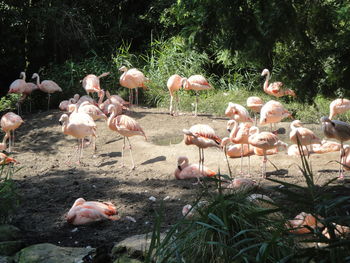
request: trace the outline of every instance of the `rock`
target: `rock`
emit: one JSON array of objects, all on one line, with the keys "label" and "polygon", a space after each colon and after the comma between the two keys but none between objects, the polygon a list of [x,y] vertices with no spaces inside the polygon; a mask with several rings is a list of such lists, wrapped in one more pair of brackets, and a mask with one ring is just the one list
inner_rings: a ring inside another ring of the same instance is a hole
[{"label": "rock", "polygon": [[27,247],[16,253],[15,258],[15,263],[74,263],[83,262],[82,258],[94,250],[94,248],[87,248],[65,247],[61,247],[48,243],[43,243],[41,244],[37,244]]},{"label": "rock", "polygon": [[11,240],[13,241],[4,241],[0,242],[0,255],[9,256],[13,255],[14,254],[20,250],[20,249],[24,247],[24,243],[22,241],[14,240],[16,241]]},{"label": "rock", "polygon": [[[145,234],[137,235],[127,238],[120,242],[116,243],[112,249],[112,255],[118,254],[122,253],[126,251],[128,255],[137,258],[141,256],[144,256],[150,245],[151,241],[152,233],[147,233],[149,234]],[[162,232],[160,235],[160,240],[164,239],[166,235]]]},{"label": "rock", "polygon": [[141,263],[143,262],[136,259],[128,258],[127,256],[123,255],[123,256],[115,260],[113,263]]},{"label": "rock", "polygon": [[11,225],[3,224],[1,225],[0,226],[0,241],[9,241],[16,240],[20,239],[22,235],[21,234],[21,230],[16,227]]},{"label": "rock", "polygon": [[12,263],[13,261],[10,257],[4,256],[0,256],[0,263]]}]

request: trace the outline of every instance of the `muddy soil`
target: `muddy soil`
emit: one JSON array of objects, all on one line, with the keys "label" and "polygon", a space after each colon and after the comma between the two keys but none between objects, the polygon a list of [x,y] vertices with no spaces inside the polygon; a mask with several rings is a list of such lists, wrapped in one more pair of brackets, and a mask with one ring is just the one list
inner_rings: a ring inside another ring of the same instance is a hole
[{"label": "muddy soil", "polygon": [[[74,155],[77,145],[77,139],[63,134],[58,120],[62,112],[55,110],[23,115],[25,122],[16,132],[16,143],[13,155],[20,163],[21,169],[14,175],[21,198],[20,205],[11,222],[23,230],[28,244],[48,242],[63,246],[89,246],[96,247],[107,242],[119,241],[131,235],[145,233],[151,231],[154,214],[160,207],[161,201],[164,200],[164,229],[182,216],[181,211],[183,206],[194,201],[202,186],[193,184],[196,180],[176,180],[173,174],[177,164],[177,157],[183,155],[188,156],[191,162],[198,162],[198,149],[194,146],[186,146],[183,141],[182,129],[201,123],[211,125],[220,137],[227,136],[226,126],[227,118],[205,115],[194,117],[189,113],[176,117],[170,116],[165,109],[136,107],[128,113],[140,123],[148,137],[148,141],[139,135],[130,139],[137,169],[130,171],[131,161],[128,148],[125,152],[125,167],[120,169],[123,138],[115,132],[110,131],[104,121],[97,121],[97,150],[95,154],[91,146],[84,149],[81,166],[76,164],[77,159]],[[121,219],[117,221],[106,221],[79,227],[67,224],[64,216],[78,197],[82,197],[88,200],[109,201],[116,205]],[[268,176],[294,183],[303,184],[304,180],[299,170],[300,158],[290,157],[284,151],[268,158],[276,167],[269,162],[267,168]],[[339,153],[330,153],[311,156],[311,161],[317,183],[322,183],[337,175],[338,163],[328,161],[337,160]],[[223,174],[228,174],[228,168],[223,153],[216,149],[205,149],[205,165],[212,169],[219,170]],[[251,156],[251,177],[256,180],[263,186],[272,186],[271,182],[261,179],[261,156]],[[229,162],[234,176],[240,176],[240,159],[230,159]],[[286,128],[288,133],[280,138],[290,144],[288,137],[290,124],[286,122],[278,125]],[[306,125],[311,128],[322,138],[320,125]],[[244,168],[247,172],[247,158],[244,158]],[[136,222],[128,221],[127,216],[134,218]],[[155,202],[150,200],[151,195],[156,198]]]}]

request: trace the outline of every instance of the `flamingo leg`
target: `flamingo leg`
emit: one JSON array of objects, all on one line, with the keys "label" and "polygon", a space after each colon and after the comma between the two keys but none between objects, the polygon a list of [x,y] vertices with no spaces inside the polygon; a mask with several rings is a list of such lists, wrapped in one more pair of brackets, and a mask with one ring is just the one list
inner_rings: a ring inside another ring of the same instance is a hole
[{"label": "flamingo leg", "polygon": [[176,107],[176,112],[177,114],[175,115],[179,115],[179,109],[180,107],[179,103],[180,105],[180,100],[178,94],[176,94],[176,105],[175,103]]},{"label": "flamingo leg", "polygon": [[124,156],[125,142],[125,135],[123,138],[122,154],[122,163],[121,167],[124,167]]},{"label": "flamingo leg", "polygon": [[138,105],[138,88],[136,88],[135,91],[135,98],[136,96],[135,100],[135,104]]},{"label": "flamingo leg", "polygon": [[263,157],[263,161],[262,176],[264,178],[266,178],[266,164],[267,160],[266,151],[265,149],[263,152],[264,156]]},{"label": "flamingo leg", "polygon": [[250,150],[249,143],[248,146],[248,176],[250,176],[250,153],[249,155]]},{"label": "flamingo leg", "polygon": [[50,96],[51,96],[49,92],[48,94],[48,111],[50,108]]},{"label": "flamingo leg", "polygon": [[129,98],[130,106],[132,106],[133,102],[133,93],[132,89],[129,89]]},{"label": "flamingo leg", "polygon": [[9,131],[8,133],[6,133],[7,138],[9,138],[9,152],[11,152],[11,135]]},{"label": "flamingo leg", "polygon": [[195,106],[195,116],[197,116],[197,112],[198,102],[198,91],[196,91],[196,95]]},{"label": "flamingo leg", "polygon": [[344,157],[344,152],[343,143],[341,140],[340,156],[340,162],[339,175],[339,179],[342,180],[344,179],[344,173],[343,169],[342,160]]},{"label": "flamingo leg", "polygon": [[173,109],[173,95],[171,95],[170,100],[170,108],[169,109],[170,115],[173,115],[173,111],[172,113]]},{"label": "flamingo leg", "polygon": [[240,173],[242,176],[243,172],[243,168],[242,170],[243,166],[243,154],[244,156],[243,148],[243,144],[241,144],[241,158],[240,162],[241,166],[240,169],[241,167]]},{"label": "flamingo leg", "polygon": [[126,137],[127,140],[129,144],[129,149],[132,162],[132,165],[131,170],[134,170],[135,168],[134,159],[133,158],[132,151],[132,147],[128,137]]}]

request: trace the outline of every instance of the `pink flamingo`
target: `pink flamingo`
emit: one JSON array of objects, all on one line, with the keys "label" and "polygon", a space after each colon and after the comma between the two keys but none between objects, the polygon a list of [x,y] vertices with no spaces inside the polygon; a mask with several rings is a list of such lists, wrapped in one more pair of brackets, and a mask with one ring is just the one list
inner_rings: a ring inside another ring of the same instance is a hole
[{"label": "pink flamingo", "polygon": [[77,106],[78,106],[84,102],[87,101],[92,104],[97,105],[98,105],[93,98],[88,95],[86,95],[80,96],[79,94],[75,94],[73,97],[73,98],[76,102]]},{"label": "pink flamingo", "polygon": [[66,217],[67,222],[74,225],[81,225],[99,221],[108,219],[109,220],[116,220],[121,219],[116,215],[118,214],[116,208],[112,203],[108,202],[86,201],[82,198],[78,198],[74,203],[68,213]]},{"label": "pink flamingo", "polygon": [[[96,125],[92,118],[88,114],[75,112],[68,117],[68,115],[64,114],[60,117],[59,121],[62,126],[62,130],[65,135],[70,135],[78,139],[79,143],[78,144],[78,164],[80,164],[80,160],[82,155],[84,143],[83,142],[85,137],[90,136],[96,137]],[[94,144],[94,151],[96,148]]]},{"label": "pink flamingo", "polygon": [[[183,84],[184,80],[185,79],[177,74],[173,74],[175,75],[170,76],[167,82],[167,86],[170,94],[170,106],[169,111],[170,115],[175,116],[178,112],[179,102],[179,98],[177,93],[181,88]],[[174,110],[173,112],[173,103],[174,95],[176,100]]]},{"label": "pink flamingo", "polygon": [[[238,122],[234,120],[229,120],[227,124],[227,129],[230,133],[229,137],[231,142],[237,144],[241,144],[241,174],[243,174],[243,166],[244,144],[248,144],[248,139],[250,135],[250,128],[252,127],[252,123],[248,122],[244,123],[240,123],[238,126]],[[248,176],[250,173],[250,158],[248,154],[249,161],[248,164]],[[249,144],[248,146],[248,153],[249,151]]]},{"label": "pink flamingo", "polygon": [[[21,72],[20,75],[20,79],[17,79],[11,83],[8,93],[13,93],[22,94],[25,90],[27,86],[27,82],[25,81],[26,77],[26,76],[25,72]],[[25,99],[21,100],[21,98],[20,98],[17,104],[17,113],[20,114],[20,105],[24,100]]]},{"label": "pink flamingo", "polygon": [[131,170],[135,169],[134,159],[133,158],[132,153],[132,149],[131,144],[129,140],[129,137],[138,135],[143,136],[147,142],[147,138],[143,130],[139,124],[132,118],[126,115],[116,115],[116,108],[113,104],[108,106],[108,113],[111,113],[107,121],[107,124],[110,129],[117,132],[123,136],[124,137],[122,151],[122,167],[124,167],[124,156],[125,142],[125,138],[126,138],[129,144],[129,148],[132,162],[132,165]]},{"label": "pink flamingo", "polygon": [[[24,102],[26,98],[30,96],[33,91],[39,89],[39,87],[35,84],[31,82],[26,82],[27,85],[26,86],[23,92],[22,91],[22,95],[18,102],[20,106],[23,102]],[[29,98],[29,107],[31,113],[31,101]]]},{"label": "pink flamingo", "polygon": [[331,119],[335,117],[336,115],[344,113],[349,110],[350,110],[350,100],[342,98],[338,99],[337,99],[331,102],[329,108],[330,106],[330,112],[329,119]]},{"label": "pink flamingo", "polygon": [[260,116],[260,125],[263,125],[270,124],[270,128],[272,131],[272,123],[277,123],[281,121],[283,119],[287,117],[293,118],[291,114],[284,107],[280,102],[274,100],[270,100],[266,104],[265,103],[261,109]]},{"label": "pink flamingo", "polygon": [[[304,127],[302,127],[302,123],[298,120],[294,120],[290,125],[291,129],[289,137],[291,141],[295,144],[298,144],[307,146],[313,144],[317,143],[319,144],[321,143],[321,139],[314,134],[311,130]],[[306,146],[308,157],[310,155],[309,151]]]},{"label": "pink flamingo", "polygon": [[68,106],[71,104],[76,104],[76,102],[74,98],[70,98],[69,100],[65,100],[61,101],[59,105],[59,109],[62,111],[68,111]]},{"label": "pink flamingo", "polygon": [[100,78],[107,76],[111,73],[109,72],[105,72],[98,76],[97,76],[93,74],[90,74],[84,77],[84,78],[82,81],[82,85],[86,92],[89,97],[89,93],[99,92],[101,90],[100,85]]},{"label": "pink flamingo", "polygon": [[270,84],[269,83],[270,73],[268,69],[264,69],[261,74],[261,76],[266,76],[266,78],[263,87],[264,92],[268,94],[276,97],[280,97],[288,95],[295,97],[296,96],[294,91],[289,89],[283,89],[283,83],[281,82],[274,82]]},{"label": "pink flamingo", "polygon": [[243,152],[243,156],[247,156],[252,154],[254,153],[252,148],[250,148],[248,144],[242,144],[244,145],[238,144],[233,144],[229,145],[231,142],[229,137],[226,137],[222,139],[221,145],[226,153],[226,155],[230,157],[231,158],[241,158],[242,154],[242,150]]},{"label": "pink flamingo", "polygon": [[48,93],[48,109],[49,111],[50,101],[50,97],[52,93],[58,92],[62,92],[62,90],[58,85],[57,83],[51,80],[45,80],[40,83],[40,78],[37,72],[32,75],[32,79],[36,78],[37,79],[37,83],[36,84],[40,90],[46,93]]},{"label": "pink flamingo", "polygon": [[[289,146],[287,152],[288,156],[300,156],[299,148],[297,144],[293,144]],[[304,145],[302,145],[301,148],[303,152],[307,152],[308,150],[306,146]],[[311,153],[313,152],[308,152]]]},{"label": "pink flamingo", "polygon": [[106,114],[108,113],[108,107],[111,103],[112,104],[116,107],[116,115],[121,115],[123,111],[129,109],[125,106],[130,104],[127,102],[119,96],[117,95],[110,95],[110,94],[107,90],[106,93],[108,99],[106,99],[103,103],[104,94],[105,94],[104,90],[102,90],[98,93],[99,99],[98,104],[100,109]]},{"label": "pink flamingo", "polygon": [[[288,144],[281,142],[281,144],[277,147],[270,149],[266,150],[265,154],[268,155],[273,155],[278,153],[279,152],[288,148]],[[264,150],[260,148],[254,147],[253,148],[253,153],[258,156],[264,156]]]},{"label": "pink flamingo", "polygon": [[225,187],[227,188],[237,190],[249,190],[255,187],[257,187],[256,181],[248,178],[235,178]]},{"label": "pink flamingo", "polygon": [[253,122],[253,120],[251,118],[247,109],[239,104],[234,104],[236,103],[229,102],[228,106],[225,111],[225,115],[231,119],[232,119],[238,122]]},{"label": "pink flamingo", "polygon": [[261,148],[263,151],[263,159],[262,174],[263,178],[266,178],[266,166],[267,158],[266,154],[267,150],[275,148],[280,146],[284,147],[286,144],[279,140],[277,136],[274,134],[270,132],[259,132],[259,130],[257,127],[253,126],[250,130],[251,134],[248,140],[249,144],[253,145],[254,147]]},{"label": "pink flamingo", "polygon": [[6,165],[11,163],[15,163],[14,164],[18,163],[14,158],[10,157],[9,157],[5,154],[1,152],[0,153],[0,165]]},{"label": "pink flamingo", "polygon": [[78,111],[78,112],[83,113],[85,113],[89,115],[94,121],[99,119],[103,119],[107,120],[107,116],[96,106],[87,101],[85,101],[79,106]]},{"label": "pink flamingo", "polygon": [[182,78],[182,80],[183,88],[186,90],[194,90],[196,95],[195,108],[195,116],[197,116],[198,98],[198,91],[203,90],[208,90],[213,88],[208,82],[204,76],[200,75],[193,75],[188,78]]},{"label": "pink flamingo", "polygon": [[189,164],[189,159],[185,156],[179,156],[177,162],[177,168],[174,173],[176,179],[184,179],[197,178],[198,181],[200,177],[211,177],[215,175],[216,175],[216,173],[205,166],[203,167],[199,167],[198,164]]},{"label": "pink flamingo", "polygon": [[257,113],[260,113],[260,111],[264,103],[262,99],[258,97],[254,96],[252,96],[247,98],[247,102],[246,103],[248,108],[252,110],[254,113],[254,119],[255,127],[257,124],[257,119],[256,117]]},{"label": "pink flamingo", "polygon": [[123,73],[120,78],[120,85],[129,89],[129,100],[130,104],[133,104],[133,93],[132,89],[135,89],[135,98],[136,96],[135,102],[137,106],[138,104],[138,87],[140,87],[144,89],[148,89],[147,88],[145,83],[149,81],[149,79],[145,77],[143,73],[135,68],[128,69],[127,67],[123,66],[122,67],[118,69],[123,72]]},{"label": "pink flamingo", "polygon": [[195,145],[198,147],[199,151],[199,167],[204,167],[204,148],[212,147],[216,147],[221,149],[220,142],[221,144],[221,139],[216,135],[214,130],[208,125],[202,124],[196,124],[198,125],[193,125],[189,130],[185,129],[183,129],[184,137],[184,141],[186,145]]},{"label": "pink flamingo", "polygon": [[332,141],[322,140],[320,144],[313,144],[311,145],[312,149],[312,152],[317,154],[321,154],[331,152],[335,152],[340,151],[341,147],[341,144],[337,142]]},{"label": "pink flamingo", "polygon": [[[8,138],[9,140],[9,152],[11,152],[11,145],[14,145],[14,130],[21,126],[22,123],[24,122],[20,116],[12,112],[8,112],[2,116],[0,121],[0,125],[2,129],[5,133],[5,135],[2,143],[1,148],[6,148],[6,142]],[[11,130],[13,133],[13,135],[11,137]],[[13,137],[13,140],[10,138]]]}]

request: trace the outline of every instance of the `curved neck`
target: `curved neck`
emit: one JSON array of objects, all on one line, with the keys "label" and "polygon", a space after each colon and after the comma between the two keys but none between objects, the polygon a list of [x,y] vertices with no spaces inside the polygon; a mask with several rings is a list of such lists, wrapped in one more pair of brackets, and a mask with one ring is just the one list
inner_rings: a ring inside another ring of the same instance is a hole
[{"label": "curved neck", "polygon": [[107,121],[108,128],[109,126],[112,130],[113,125],[113,121],[116,116],[116,109],[114,108],[113,107],[112,112]]},{"label": "curved neck", "polygon": [[238,122],[234,120],[231,122],[233,122],[230,127],[230,128],[232,127],[230,134],[230,138],[234,137],[237,133],[238,129]]},{"label": "curved neck", "polygon": [[37,86],[40,86],[40,78],[38,74],[37,73],[35,77],[37,78]]},{"label": "curved neck", "polygon": [[25,81],[26,77],[26,76],[25,72],[21,72],[21,76],[24,81]]},{"label": "curved neck", "polygon": [[101,105],[103,101],[105,94],[104,90],[101,90],[100,93],[102,95],[99,96],[98,105]]},{"label": "curved neck", "polygon": [[269,82],[270,74],[271,73],[267,72],[264,84],[263,88],[265,92],[268,87]]},{"label": "curved neck", "polygon": [[180,158],[180,159],[178,163],[178,167],[181,167],[180,171],[181,170],[188,166],[189,165],[189,161],[187,157],[184,157]]}]

